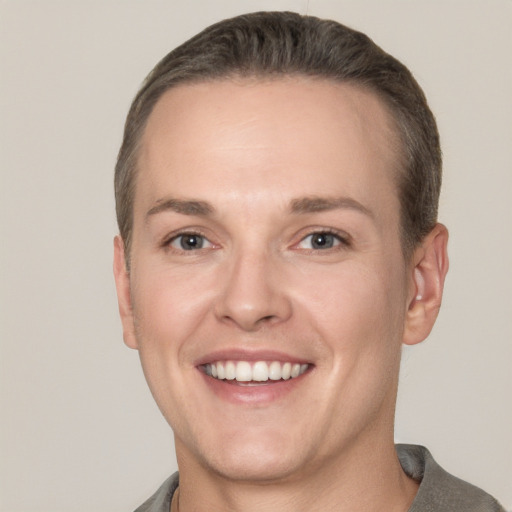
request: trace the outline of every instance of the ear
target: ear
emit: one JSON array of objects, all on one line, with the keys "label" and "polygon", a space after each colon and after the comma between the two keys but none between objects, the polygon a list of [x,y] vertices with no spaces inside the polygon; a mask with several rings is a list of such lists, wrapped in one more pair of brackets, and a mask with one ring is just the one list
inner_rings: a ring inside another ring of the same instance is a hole
[{"label": "ear", "polygon": [[403,343],[410,345],[419,343],[427,337],[432,329],[437,317],[441,304],[445,278],[448,270],[449,264],[447,250],[448,232],[445,226],[438,223],[415,251],[412,259],[413,263],[410,280],[408,303]]},{"label": "ear", "polygon": [[116,286],[119,310],[123,331],[123,336],[125,344],[130,348],[137,349],[138,345],[135,334],[134,322],[130,291],[130,276],[126,266],[124,242],[119,235],[114,238],[114,258],[113,267]]}]

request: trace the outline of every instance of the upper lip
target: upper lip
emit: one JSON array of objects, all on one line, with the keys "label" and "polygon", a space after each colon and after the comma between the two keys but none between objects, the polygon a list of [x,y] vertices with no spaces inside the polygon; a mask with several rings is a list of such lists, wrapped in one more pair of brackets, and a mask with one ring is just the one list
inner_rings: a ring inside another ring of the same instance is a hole
[{"label": "upper lip", "polygon": [[202,356],[195,361],[195,365],[199,366],[218,361],[247,361],[251,362],[262,361],[272,361],[287,362],[303,364],[311,364],[311,361],[306,359],[282,352],[274,350],[251,350],[235,348],[236,349],[226,349],[214,351]]}]

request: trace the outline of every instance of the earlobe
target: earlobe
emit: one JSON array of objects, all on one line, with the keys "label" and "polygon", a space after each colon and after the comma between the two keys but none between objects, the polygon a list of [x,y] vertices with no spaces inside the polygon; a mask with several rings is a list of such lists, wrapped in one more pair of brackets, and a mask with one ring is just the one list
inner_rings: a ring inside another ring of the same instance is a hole
[{"label": "earlobe", "polygon": [[438,223],[416,250],[413,257],[414,267],[412,271],[410,292],[408,300],[408,309],[406,319],[403,342],[409,345],[416,344],[424,340],[430,332],[436,320],[441,304],[445,278],[449,267],[447,251],[448,232],[445,226]]},{"label": "earlobe", "polygon": [[120,316],[122,324],[124,342],[129,348],[137,349],[138,345],[135,334],[133,314],[130,291],[130,276],[126,266],[124,243],[120,236],[114,237],[114,259],[113,266],[118,302]]}]

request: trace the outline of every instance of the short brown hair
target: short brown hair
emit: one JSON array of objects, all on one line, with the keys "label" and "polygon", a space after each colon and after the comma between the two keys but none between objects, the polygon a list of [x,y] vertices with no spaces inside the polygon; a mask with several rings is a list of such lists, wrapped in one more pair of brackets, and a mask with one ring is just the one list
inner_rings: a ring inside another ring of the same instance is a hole
[{"label": "short brown hair", "polygon": [[129,258],[133,221],[133,206],[138,150],[147,121],[156,103],[166,91],[178,84],[225,79],[232,77],[255,77],[268,78],[283,75],[300,75],[356,84],[371,90],[381,98],[393,114],[402,148],[399,174],[398,189],[401,212],[401,230],[404,255],[408,255],[434,226],[436,222],[441,180],[442,159],[436,123],[422,90],[408,69],[396,59],[385,52],[364,34],[332,21],[290,12],[259,12],[238,16],[212,25],[172,51],[160,61],[147,77],[131,106],[126,121],[123,141],[119,152],[115,173],[116,212],[119,229]]}]

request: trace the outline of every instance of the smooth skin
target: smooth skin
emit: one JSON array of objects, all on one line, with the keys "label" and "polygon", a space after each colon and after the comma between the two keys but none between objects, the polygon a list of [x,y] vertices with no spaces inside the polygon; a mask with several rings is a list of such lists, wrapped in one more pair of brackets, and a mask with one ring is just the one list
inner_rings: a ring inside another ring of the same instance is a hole
[{"label": "smooth skin", "polygon": [[[402,472],[393,445],[393,424],[401,345],[421,342],[429,333],[439,311],[447,263],[447,230],[439,223],[406,262],[402,252],[397,185],[399,146],[390,114],[376,95],[355,86],[316,79],[295,77],[264,81],[245,79],[181,85],[162,96],[150,117],[142,140],[134,206],[134,221],[129,273],[126,266],[123,240],[115,238],[114,268],[125,343],[138,350],[148,384],[165,418],[173,428],[180,475],[180,512],[219,511],[407,511],[418,486]],[[270,351],[284,361],[291,358],[309,363],[309,370],[284,391],[246,401],[231,398],[232,387],[219,394],[200,368],[205,361],[247,354],[254,357]]]}]

